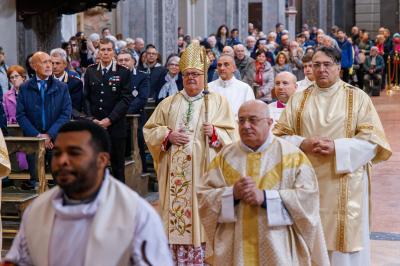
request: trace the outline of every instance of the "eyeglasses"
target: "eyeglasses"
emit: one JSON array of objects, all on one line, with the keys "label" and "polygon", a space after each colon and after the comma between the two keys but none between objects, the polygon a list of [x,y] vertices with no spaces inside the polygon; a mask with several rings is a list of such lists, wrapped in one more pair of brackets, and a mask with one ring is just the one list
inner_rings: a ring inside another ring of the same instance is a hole
[{"label": "eyeglasses", "polygon": [[202,75],[203,75],[203,74],[195,72],[191,72],[187,73],[184,73],[183,76],[185,77],[192,78],[190,77],[195,78],[196,78]]},{"label": "eyeglasses", "polygon": [[10,76],[9,79],[12,80],[17,79],[22,76],[20,75],[12,75],[14,76]]},{"label": "eyeglasses", "polygon": [[338,65],[332,62],[320,62],[322,63],[316,62],[318,63],[313,63],[313,68],[318,69],[320,69],[322,65],[323,66],[325,67],[323,68],[329,69],[336,65]]},{"label": "eyeglasses", "polygon": [[237,121],[239,125],[244,125],[246,122],[247,121],[252,125],[257,125],[261,120],[268,119],[268,117],[259,118],[255,117],[239,117]]},{"label": "eyeglasses", "polygon": [[179,64],[171,63],[170,62],[169,66],[179,67]]}]

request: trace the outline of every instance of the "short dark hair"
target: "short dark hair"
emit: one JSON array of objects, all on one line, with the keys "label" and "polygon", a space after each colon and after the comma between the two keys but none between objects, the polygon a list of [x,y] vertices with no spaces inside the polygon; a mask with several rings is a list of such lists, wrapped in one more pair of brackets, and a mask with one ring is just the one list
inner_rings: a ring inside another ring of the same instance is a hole
[{"label": "short dark hair", "polygon": [[107,27],[106,27],[102,29],[102,33],[104,33],[104,31],[109,30],[111,30]]},{"label": "short dark hair", "polygon": [[302,63],[307,63],[312,61],[312,59],[313,55],[309,54],[305,54],[302,58]]},{"label": "short dark hair", "polygon": [[237,31],[238,32],[240,31],[236,28],[233,28],[231,31],[231,33],[233,33]]},{"label": "short dark hair", "polygon": [[80,120],[76,121],[71,121],[66,123],[60,128],[58,133],[76,132],[80,132],[85,131],[89,132],[91,136],[91,140],[90,142],[95,151],[100,152],[105,152],[110,153],[111,148],[111,144],[108,133],[105,129],[91,121],[87,120]]},{"label": "short dark hair", "polygon": [[157,50],[154,44],[147,44],[145,48],[146,52],[149,48],[153,48]]},{"label": "short dark hair", "polygon": [[100,42],[100,45],[108,44],[111,43],[112,45],[112,49],[115,50],[115,44],[111,39],[105,38],[101,38],[99,44]]},{"label": "short dark hair", "polygon": [[322,52],[323,53],[329,57],[337,64],[341,64],[341,53],[337,48],[331,47],[327,47],[323,46],[317,49],[315,54],[314,55],[318,52]]},{"label": "short dark hair", "polygon": [[135,61],[135,65],[137,63],[136,60],[136,59],[131,51],[125,48],[124,50],[123,48],[117,56],[121,54],[126,54],[130,55],[130,57]]}]

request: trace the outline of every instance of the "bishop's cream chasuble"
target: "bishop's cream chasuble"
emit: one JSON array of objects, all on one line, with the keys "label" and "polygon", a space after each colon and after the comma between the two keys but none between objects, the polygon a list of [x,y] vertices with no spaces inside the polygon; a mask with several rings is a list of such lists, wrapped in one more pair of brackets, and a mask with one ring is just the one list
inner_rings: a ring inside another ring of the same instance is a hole
[{"label": "bishop's cream chasuble", "polygon": [[[203,232],[198,213],[198,204],[196,194],[196,188],[202,177],[208,164],[207,160],[212,160],[220,148],[209,147],[206,151],[206,139],[202,129],[205,120],[204,113],[205,109],[203,93],[193,97],[189,97],[184,90],[174,95],[169,97],[160,103],[144,127],[144,137],[153,158],[158,180],[160,197],[161,213],[168,239],[170,244],[193,245],[198,248],[206,240]],[[218,140],[223,145],[231,143],[234,135],[234,119],[226,99],[217,93],[209,93],[209,121],[215,128]],[[183,146],[165,145],[170,130],[176,131],[181,129],[190,137],[190,142]]]}]

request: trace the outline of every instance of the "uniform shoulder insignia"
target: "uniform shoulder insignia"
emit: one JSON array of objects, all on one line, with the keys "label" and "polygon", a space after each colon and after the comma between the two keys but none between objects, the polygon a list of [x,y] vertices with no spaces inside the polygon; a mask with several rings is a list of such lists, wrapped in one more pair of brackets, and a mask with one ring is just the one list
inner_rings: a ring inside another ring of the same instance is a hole
[{"label": "uniform shoulder insignia", "polygon": [[88,68],[93,67],[97,67],[98,64],[95,63],[93,64],[88,65],[87,69]]},{"label": "uniform shoulder insignia", "polygon": [[148,74],[148,72],[146,71],[140,70],[138,70],[136,71],[144,74]]}]

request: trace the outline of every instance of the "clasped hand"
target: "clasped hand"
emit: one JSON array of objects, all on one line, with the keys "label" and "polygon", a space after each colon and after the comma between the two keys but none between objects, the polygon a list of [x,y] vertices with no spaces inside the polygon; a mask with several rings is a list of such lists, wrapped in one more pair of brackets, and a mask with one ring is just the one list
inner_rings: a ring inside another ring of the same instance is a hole
[{"label": "clasped hand", "polygon": [[[174,145],[181,146],[186,144],[190,142],[189,136],[185,133],[185,129],[182,128],[176,131],[171,131],[171,132],[168,137],[169,142],[173,144]],[[204,134],[210,137],[212,136],[213,132],[213,128],[212,124],[208,123],[204,123],[203,126],[203,128]]]},{"label": "clasped hand", "polygon": [[264,193],[262,190],[258,189],[254,180],[250,177],[241,177],[234,185],[233,188],[234,199],[237,200],[241,200],[248,204],[252,206],[261,206],[264,200]]},{"label": "clasped hand", "polygon": [[310,154],[310,153],[316,155],[333,155],[335,152],[335,148],[334,141],[331,139],[324,137],[312,137],[314,138],[309,138],[304,140],[300,146],[300,149],[304,152]]}]

